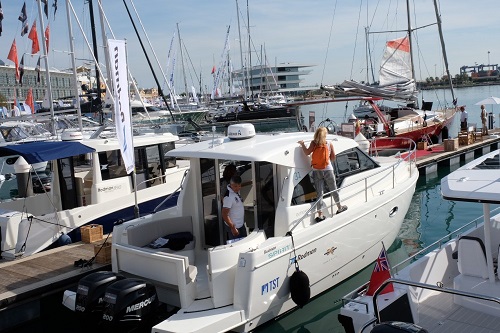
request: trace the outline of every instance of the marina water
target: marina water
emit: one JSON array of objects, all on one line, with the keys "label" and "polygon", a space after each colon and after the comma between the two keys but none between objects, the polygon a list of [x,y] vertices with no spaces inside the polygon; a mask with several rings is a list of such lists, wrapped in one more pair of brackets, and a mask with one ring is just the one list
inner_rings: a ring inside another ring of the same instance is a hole
[{"label": "marina water", "polygon": [[[420,177],[418,181],[416,191],[402,227],[396,240],[388,250],[388,255],[391,265],[398,263],[409,256],[432,243],[470,221],[482,215],[482,205],[470,203],[449,201],[442,199],[440,192],[440,179],[460,165],[449,167],[439,167],[436,173]],[[310,301],[306,306],[259,327],[254,331],[261,333],[288,333],[327,332],[342,333],[343,329],[337,320],[337,315],[341,306],[341,298],[368,280],[374,267],[370,266],[336,287]],[[28,332],[32,333],[41,332],[87,332],[79,326],[73,313],[61,305],[62,292],[43,298],[40,305],[41,319],[27,324],[12,332]],[[470,123],[476,122],[480,127],[480,108],[475,103],[489,96],[495,96],[500,97],[500,85],[456,89],[459,105],[466,105]],[[323,105],[317,105],[302,107],[302,112],[307,123],[309,111],[315,111],[316,125],[327,118],[339,124],[344,121],[344,115],[350,116],[354,104],[348,105],[344,103],[331,103]],[[495,127],[499,126],[500,105],[486,105],[487,111],[495,113]],[[430,94],[436,94],[441,98],[447,92],[439,90],[435,92],[425,91],[426,100],[436,100]],[[150,329],[136,330],[134,332],[150,332]],[[453,136],[453,130],[458,131],[458,129],[450,129],[450,135]],[[446,98],[451,101],[449,94]]]}]

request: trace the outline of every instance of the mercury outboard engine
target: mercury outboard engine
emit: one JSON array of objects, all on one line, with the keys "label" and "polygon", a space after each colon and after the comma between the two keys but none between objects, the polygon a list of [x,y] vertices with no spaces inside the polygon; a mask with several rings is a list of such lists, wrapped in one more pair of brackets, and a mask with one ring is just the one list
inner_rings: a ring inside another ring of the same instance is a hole
[{"label": "mercury outboard engine", "polygon": [[104,301],[103,320],[105,324],[126,325],[138,325],[147,320],[153,317],[159,305],[158,297],[154,285],[139,279],[128,278],[109,285],[105,294]]},{"label": "mercury outboard engine", "polygon": [[106,288],[111,284],[117,281],[124,279],[124,277],[109,271],[99,271],[90,274],[80,279],[77,290],[75,306],[75,312],[84,317],[91,315],[96,315],[99,320],[102,316],[102,313]]}]

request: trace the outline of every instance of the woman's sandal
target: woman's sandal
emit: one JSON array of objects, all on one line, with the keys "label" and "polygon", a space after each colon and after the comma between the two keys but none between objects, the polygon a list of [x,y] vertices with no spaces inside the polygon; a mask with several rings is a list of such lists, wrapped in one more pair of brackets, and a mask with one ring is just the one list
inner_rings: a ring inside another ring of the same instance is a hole
[{"label": "woman's sandal", "polygon": [[337,210],[336,214],[339,214],[347,210],[348,208],[348,207],[344,205],[345,206],[341,206],[341,208]]}]

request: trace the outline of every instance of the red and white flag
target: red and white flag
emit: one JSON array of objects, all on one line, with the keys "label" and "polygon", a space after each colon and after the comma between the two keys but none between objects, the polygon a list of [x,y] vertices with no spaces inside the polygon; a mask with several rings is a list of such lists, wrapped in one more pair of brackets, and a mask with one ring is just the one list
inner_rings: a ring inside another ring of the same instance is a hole
[{"label": "red and white flag", "polygon": [[31,50],[32,55],[33,55],[39,52],[40,50],[37,31],[36,26],[36,20],[35,20],[28,35],[28,37],[32,42],[32,52]]},{"label": "red and white flag", "polygon": [[50,32],[49,25],[47,25],[44,35],[45,35],[46,48],[48,54],[49,51],[49,46]]},{"label": "red and white flag", "polygon": [[11,48],[7,57],[7,59],[8,59],[14,62],[15,66],[15,73],[16,79],[19,83],[20,78],[19,65],[17,52],[17,48],[15,38],[11,46]]},{"label": "red and white flag", "polygon": [[[382,246],[382,249],[375,263],[375,266],[371,276],[367,292],[366,291],[366,296],[372,296],[375,292],[387,279],[391,278],[390,267],[386,251],[384,246]],[[392,283],[386,286],[380,294],[390,293],[394,291]]]},{"label": "red and white flag", "polygon": [[34,114],[35,112],[34,104],[34,100],[32,90],[32,88],[31,87],[28,91],[25,103],[31,108],[31,113]]}]

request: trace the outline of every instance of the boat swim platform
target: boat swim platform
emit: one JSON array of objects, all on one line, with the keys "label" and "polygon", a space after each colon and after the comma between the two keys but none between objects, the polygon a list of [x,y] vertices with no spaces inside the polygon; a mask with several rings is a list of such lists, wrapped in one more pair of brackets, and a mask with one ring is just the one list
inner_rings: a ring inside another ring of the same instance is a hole
[{"label": "boat swim platform", "polygon": [[417,155],[416,160],[417,165],[420,175],[426,175],[437,172],[438,166],[450,166],[457,165],[459,166],[461,161],[468,161],[481,156],[489,152],[499,148],[500,136],[500,129],[489,130],[489,135],[481,138],[472,143],[465,145],[459,145],[457,150],[445,151],[444,147],[444,143],[434,144],[429,146],[424,150],[416,150]]},{"label": "boat swim platform", "polygon": [[40,300],[45,296],[64,291],[70,286],[74,286],[84,276],[92,272],[111,269],[111,264],[102,264],[94,262],[89,267],[75,267],[75,261],[82,259],[87,261],[94,257],[94,246],[99,242],[91,243],[76,242],[38,253],[25,258],[20,258],[10,261],[4,260],[0,261],[0,328],[14,327],[26,321],[36,319],[40,314]]}]

